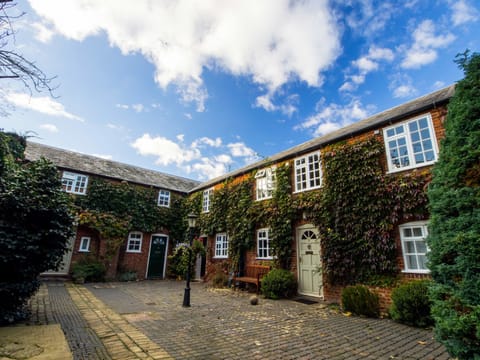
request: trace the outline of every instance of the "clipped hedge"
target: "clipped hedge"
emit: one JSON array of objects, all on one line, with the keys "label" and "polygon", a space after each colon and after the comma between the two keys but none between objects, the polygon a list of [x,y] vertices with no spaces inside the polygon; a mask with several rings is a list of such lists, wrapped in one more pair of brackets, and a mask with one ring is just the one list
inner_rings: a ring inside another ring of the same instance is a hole
[{"label": "clipped hedge", "polygon": [[354,286],[348,286],[343,289],[341,294],[343,310],[358,315],[363,315],[369,317],[379,317],[380,313],[379,296],[375,293],[369,290],[366,286],[360,285],[356,285]]},{"label": "clipped hedge", "polygon": [[293,273],[287,270],[283,269],[274,269],[269,272],[262,278],[261,287],[261,291],[264,296],[271,299],[287,298],[291,297],[295,295],[297,291],[297,282]]},{"label": "clipped hedge", "polygon": [[433,325],[433,319],[431,316],[431,301],[428,292],[430,281],[426,280],[422,280],[420,281],[412,281],[401,285],[393,290],[392,295],[392,305],[389,310],[389,314],[393,320],[410,325],[418,327],[427,327]]}]

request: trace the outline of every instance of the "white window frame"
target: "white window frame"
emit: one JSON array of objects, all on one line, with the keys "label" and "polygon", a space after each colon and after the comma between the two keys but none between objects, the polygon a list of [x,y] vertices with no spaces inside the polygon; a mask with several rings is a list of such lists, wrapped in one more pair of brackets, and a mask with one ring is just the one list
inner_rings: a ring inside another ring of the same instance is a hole
[{"label": "white window frame", "polygon": [[213,193],[213,188],[210,188],[203,191],[202,204],[202,211],[203,213],[207,213],[210,211],[211,197]]},{"label": "white window frame", "polygon": [[[383,129],[383,134],[387,160],[388,167],[388,171],[392,173],[430,165],[436,162],[438,158],[438,146],[432,120],[430,114],[428,113],[388,127]],[[422,129],[429,131],[429,138],[422,138],[422,131],[411,129],[411,126],[419,126],[421,120],[425,120],[427,127]],[[422,156],[423,160],[417,163],[416,155]],[[426,155],[434,156],[431,160],[427,160]],[[397,160],[392,160],[392,154],[395,154]],[[425,146],[429,146],[427,142],[430,142],[430,148],[425,149]],[[403,148],[403,153],[400,153],[399,147]]]},{"label": "white window frame", "polygon": [[319,188],[323,185],[323,181],[322,164],[320,151],[316,151],[311,153],[310,153],[294,159],[295,181],[295,192],[301,192]]},{"label": "white window frame", "polygon": [[[401,272],[410,273],[414,273],[427,274],[431,271],[427,268],[420,268],[421,259],[423,263],[426,263],[426,255],[429,251],[428,247],[426,243],[426,238],[428,235],[428,222],[423,221],[421,222],[416,222],[406,223],[399,226],[400,237],[402,248],[402,252],[404,263],[404,270]],[[417,265],[417,268],[410,268],[409,266],[410,262],[407,260],[411,257],[415,257],[415,261]],[[425,252],[422,252],[417,249],[417,242],[424,242]],[[422,236],[414,236],[413,229],[416,228],[422,228]],[[414,249],[413,252],[408,251],[407,242],[411,242]],[[405,236],[404,230],[410,229],[412,236]]]},{"label": "white window frame", "polygon": [[265,260],[269,260],[273,259],[272,252],[271,254],[272,249],[270,245],[269,228],[262,228],[257,230],[257,259]]},{"label": "white window frame", "polygon": [[129,233],[128,238],[126,250],[126,252],[133,253],[141,253],[142,249],[143,237],[143,232],[134,231]]},{"label": "white window frame", "polygon": [[78,251],[81,252],[89,252],[90,250],[90,246],[91,238],[89,237],[81,237],[80,242],[79,248]]},{"label": "white window frame", "polygon": [[76,173],[65,171],[63,171],[62,178],[61,180],[63,189],[65,192],[75,194],[81,195],[85,195],[87,189],[89,176]]},{"label": "white window frame", "polygon": [[276,185],[276,178],[275,174],[276,166],[271,167],[259,170],[257,172],[255,175],[256,183],[256,199],[258,201],[272,198]]},{"label": "white window frame", "polygon": [[228,237],[226,233],[217,233],[215,239],[215,253],[214,258],[219,259],[224,259],[228,258]]},{"label": "white window frame", "polygon": [[163,207],[169,207],[170,205],[170,199],[171,195],[170,191],[161,189],[162,190],[159,190],[157,205]]}]

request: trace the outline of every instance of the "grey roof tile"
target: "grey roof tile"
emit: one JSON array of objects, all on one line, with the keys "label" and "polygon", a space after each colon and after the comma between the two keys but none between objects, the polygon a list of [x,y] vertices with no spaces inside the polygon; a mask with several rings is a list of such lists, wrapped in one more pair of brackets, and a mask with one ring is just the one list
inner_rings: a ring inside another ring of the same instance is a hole
[{"label": "grey roof tile", "polygon": [[178,192],[187,193],[193,188],[199,185],[200,182],[193,180],[138,167],[97,157],[57,148],[29,141],[28,140],[25,154],[27,159],[32,161],[37,160],[43,157],[49,160],[59,168],[119,180],[125,180],[129,182],[156,187]]}]

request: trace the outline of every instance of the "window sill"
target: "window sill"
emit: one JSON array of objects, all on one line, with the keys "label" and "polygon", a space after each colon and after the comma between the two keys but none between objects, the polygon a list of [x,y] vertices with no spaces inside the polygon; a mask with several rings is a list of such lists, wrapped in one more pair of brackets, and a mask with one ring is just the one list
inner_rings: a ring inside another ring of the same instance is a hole
[{"label": "window sill", "polygon": [[430,270],[403,270],[400,272],[407,274],[430,274]]},{"label": "window sill", "polygon": [[171,206],[167,205],[161,205],[157,204],[158,207],[163,207],[168,208]]},{"label": "window sill", "polygon": [[257,257],[254,259],[258,260],[267,261],[269,260],[273,260],[273,257]]},{"label": "window sill", "polygon": [[213,259],[228,259],[228,256],[214,256]]},{"label": "window sill", "polygon": [[78,250],[78,252],[83,253],[88,253],[91,251],[89,250]]},{"label": "window sill", "polygon": [[141,250],[137,251],[131,250],[126,250],[126,253],[138,253],[136,254],[143,252]]},{"label": "window sill", "polygon": [[418,169],[420,168],[434,165],[437,161],[437,160],[431,162],[419,165],[397,168],[392,169],[388,169],[387,174],[391,174],[398,173],[404,171],[406,171]]}]

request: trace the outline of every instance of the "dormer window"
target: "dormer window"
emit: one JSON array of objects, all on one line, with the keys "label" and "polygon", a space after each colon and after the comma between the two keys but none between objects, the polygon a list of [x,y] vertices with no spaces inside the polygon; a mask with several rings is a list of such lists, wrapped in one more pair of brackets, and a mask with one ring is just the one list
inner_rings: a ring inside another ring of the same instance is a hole
[{"label": "dormer window", "polygon": [[276,182],[275,175],[275,167],[268,168],[262,169],[255,174],[256,184],[256,200],[262,200],[271,198],[275,189]]},{"label": "dormer window", "polygon": [[88,176],[70,172],[64,171],[62,175],[62,180],[61,178],[63,190],[68,193],[78,194],[81,195],[85,195],[87,187],[88,181]]}]

